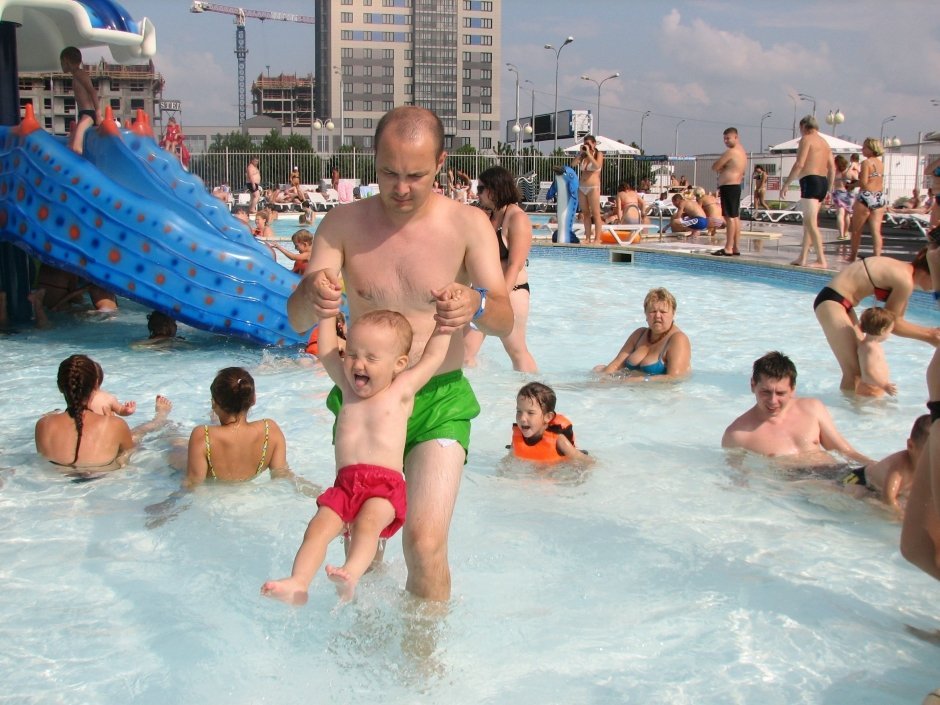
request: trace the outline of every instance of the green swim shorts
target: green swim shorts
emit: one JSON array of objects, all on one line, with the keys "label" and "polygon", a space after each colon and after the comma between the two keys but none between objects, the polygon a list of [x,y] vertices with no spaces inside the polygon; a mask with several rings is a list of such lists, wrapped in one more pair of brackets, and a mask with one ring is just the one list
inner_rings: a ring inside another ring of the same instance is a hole
[{"label": "green swim shorts", "polygon": [[[418,443],[438,439],[455,439],[465,450],[465,463],[470,441],[470,421],[480,414],[480,407],[469,382],[464,376],[462,370],[458,369],[435,376],[417,393],[412,414],[408,420],[407,435],[404,453],[405,458]],[[335,385],[328,396],[326,404],[330,411],[337,415],[342,405],[342,391]],[[335,440],[335,421],[333,431]]]}]

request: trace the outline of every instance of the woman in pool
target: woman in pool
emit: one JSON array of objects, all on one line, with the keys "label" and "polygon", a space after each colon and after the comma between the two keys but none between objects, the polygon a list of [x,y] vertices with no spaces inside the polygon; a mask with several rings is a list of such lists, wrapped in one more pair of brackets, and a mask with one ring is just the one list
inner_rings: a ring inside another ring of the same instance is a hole
[{"label": "woman in pool", "polygon": [[[526,325],[528,316],[530,291],[526,265],[532,242],[532,226],[529,217],[518,205],[522,197],[513,175],[503,167],[495,166],[485,170],[479,175],[477,190],[480,203],[490,214],[490,221],[495,231],[501,264],[514,316],[514,324],[511,333],[500,339],[516,371],[537,372],[537,365],[526,344]],[[475,366],[477,354],[485,337],[481,331],[467,327],[464,337],[466,366]]]},{"label": "woman in pool", "polygon": [[884,181],[884,166],[880,157],[884,151],[880,141],[873,138],[864,139],[862,155],[867,158],[862,163],[858,179],[859,191],[854,203],[851,225],[850,254],[845,260],[852,263],[856,260],[860,246],[861,234],[866,222],[869,223],[873,245],[873,255],[880,256],[882,252],[882,241],[881,228],[887,202],[882,192]]},{"label": "woman in pool", "polygon": [[268,469],[272,477],[290,477],[286,457],[286,440],[279,426],[272,420],[248,421],[248,413],[256,400],[254,380],[247,370],[237,367],[230,367],[219,371],[211,385],[212,409],[219,419],[219,426],[202,425],[194,429],[189,440],[184,485],[189,489],[210,478],[231,482],[239,482],[253,479]]},{"label": "woman in pool", "polygon": [[829,284],[821,290],[814,303],[814,311],[842,371],[841,390],[854,390],[860,375],[858,356],[859,328],[854,308],[861,300],[873,295],[897,316],[893,334],[940,346],[940,328],[929,328],[906,321],[903,317],[910,297],[915,288],[931,290],[931,278],[927,258],[927,248],[923,248],[910,263],[883,256],[872,256],[852,263],[832,278]]},{"label": "woman in pool", "polygon": [[122,417],[114,415],[106,416],[94,413],[87,406],[99,385],[99,367],[92,359],[84,355],[72,355],[60,364],[57,377],[58,388],[65,398],[66,410],[52,412],[41,417],[35,425],[35,443],[38,452],[53,464],[74,470],[83,475],[115,469],[121,466],[142,436],[164,424],[172,406],[169,400],[161,396],[156,397],[155,414],[153,420],[131,430]]},{"label": "woman in pool", "polygon": [[648,326],[638,328],[632,332],[616,356],[609,364],[595,366],[594,371],[603,375],[623,374],[624,381],[668,381],[685,377],[691,370],[691,345],[687,335],[677,327],[674,320],[677,306],[675,297],[665,288],[654,288],[649,291],[644,300],[644,309]]},{"label": "woman in pool", "polygon": [[579,196],[584,227],[584,243],[589,245],[592,241],[599,242],[600,233],[603,226],[600,203],[601,187],[601,176],[604,160],[604,154],[598,150],[595,137],[587,134],[583,139],[583,143],[578,154],[571,163],[572,168],[579,169]]}]

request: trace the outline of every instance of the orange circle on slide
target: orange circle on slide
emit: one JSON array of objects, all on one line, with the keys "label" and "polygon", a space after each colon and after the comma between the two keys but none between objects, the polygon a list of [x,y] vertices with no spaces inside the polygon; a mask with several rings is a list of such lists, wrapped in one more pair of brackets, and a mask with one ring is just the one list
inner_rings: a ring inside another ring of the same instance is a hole
[{"label": "orange circle on slide", "polygon": [[108,258],[111,263],[117,263],[121,260],[121,255],[120,251],[115,248],[110,251],[108,255]]}]

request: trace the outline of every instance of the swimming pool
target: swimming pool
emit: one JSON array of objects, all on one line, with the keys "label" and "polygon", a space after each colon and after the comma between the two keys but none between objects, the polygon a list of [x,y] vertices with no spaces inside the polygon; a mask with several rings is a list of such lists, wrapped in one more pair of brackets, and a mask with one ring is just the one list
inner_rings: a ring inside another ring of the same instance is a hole
[{"label": "swimming pool", "polygon": [[[468,372],[485,411],[477,421],[451,535],[454,594],[446,617],[416,605],[403,594],[405,571],[398,537],[391,539],[384,569],[364,579],[357,603],[338,610],[332,586],[318,575],[307,607],[295,610],[257,596],[262,581],[287,572],[314,503],[287,484],[261,479],[244,486],[205,486],[183,500],[178,515],[149,528],[147,506],[165,499],[179,484],[164,460],[169,439],[206,420],[209,384],[217,368],[237,363],[253,370],[259,391],[255,417],[275,417],[287,434],[291,466],[304,477],[326,486],[334,473],[324,398],[330,383],[321,369],[300,367],[290,351],[267,351],[186,328],[191,346],[170,351],[130,350],[127,341],[145,336],[145,311],[128,302],[114,320],[60,321],[54,330],[6,336],[0,348],[2,462],[0,571],[7,594],[0,611],[0,665],[9,702],[292,702],[340,697],[346,702],[559,703],[912,703],[937,686],[936,647],[909,629],[936,629],[936,584],[899,557],[899,525],[876,508],[812,483],[795,483],[754,462],[741,471],[729,469],[719,445],[724,426],[753,402],[747,383],[752,359],[777,347],[793,357],[800,372],[799,391],[825,400],[841,430],[860,451],[877,458],[901,448],[913,419],[924,410],[927,346],[896,338],[885,345],[900,397],[857,405],[838,394],[838,369],[812,316],[813,279],[764,283],[736,264],[648,257],[648,265],[608,265],[605,252],[560,249],[532,252],[530,346],[579,440],[599,461],[589,473],[543,473],[503,463],[517,390],[529,377],[513,372],[497,340],[486,341],[477,368]],[[72,484],[34,457],[31,430],[38,414],[63,404],[54,384],[58,361],[81,350],[103,364],[108,390],[139,401],[143,421],[156,392],[171,396],[178,429],[147,439],[128,469],[95,483]],[[642,297],[651,286],[667,286],[678,298],[677,322],[692,339],[694,376],[682,385],[596,383],[587,371],[609,360],[642,317]],[[342,555],[336,542],[327,560]]]}]

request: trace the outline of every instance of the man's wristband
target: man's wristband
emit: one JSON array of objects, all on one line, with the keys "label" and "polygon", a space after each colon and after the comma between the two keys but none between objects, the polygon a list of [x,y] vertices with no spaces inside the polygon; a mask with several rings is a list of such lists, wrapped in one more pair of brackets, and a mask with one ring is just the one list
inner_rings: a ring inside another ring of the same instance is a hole
[{"label": "man's wristband", "polygon": [[481,317],[484,313],[486,306],[486,302],[487,294],[488,290],[484,288],[475,288],[473,289],[479,293],[481,298],[479,307],[473,316],[471,320],[476,320]]}]

